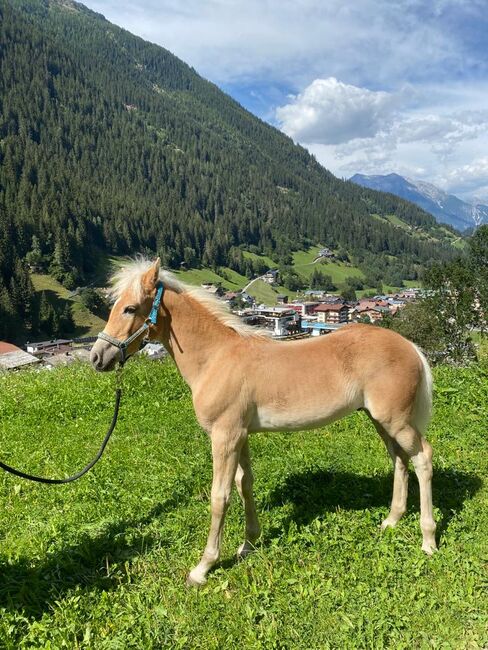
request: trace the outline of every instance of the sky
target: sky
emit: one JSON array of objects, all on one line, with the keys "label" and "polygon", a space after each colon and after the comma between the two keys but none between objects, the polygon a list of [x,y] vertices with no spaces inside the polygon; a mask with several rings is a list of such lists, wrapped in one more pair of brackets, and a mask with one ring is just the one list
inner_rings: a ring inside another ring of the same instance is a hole
[{"label": "sky", "polygon": [[346,179],[355,173],[374,174],[398,173],[404,176],[432,183],[467,200],[488,202],[488,0],[184,0],[87,0],[83,3],[118,25],[171,51],[255,114],[283,131],[314,154],[317,160],[337,176]]}]

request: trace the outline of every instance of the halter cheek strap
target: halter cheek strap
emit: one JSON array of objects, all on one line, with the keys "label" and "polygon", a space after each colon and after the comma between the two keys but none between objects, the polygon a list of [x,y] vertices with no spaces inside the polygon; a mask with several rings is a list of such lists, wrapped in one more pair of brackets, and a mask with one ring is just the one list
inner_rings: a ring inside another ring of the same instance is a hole
[{"label": "halter cheek strap", "polygon": [[126,339],[122,341],[110,335],[103,331],[98,334],[97,338],[106,341],[120,350],[120,362],[122,366],[128,358],[126,352],[128,347],[142,334],[148,330],[151,325],[156,325],[160,305],[164,290],[164,285],[160,280],[156,286],[156,292],[152,307],[148,317],[141,327]]}]

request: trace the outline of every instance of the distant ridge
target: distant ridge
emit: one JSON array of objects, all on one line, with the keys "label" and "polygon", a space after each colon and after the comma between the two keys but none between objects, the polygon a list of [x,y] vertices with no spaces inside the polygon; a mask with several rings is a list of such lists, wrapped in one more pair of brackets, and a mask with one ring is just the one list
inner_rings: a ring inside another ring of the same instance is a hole
[{"label": "distant ridge", "polygon": [[384,175],[371,175],[355,174],[350,180],[359,185],[367,188],[390,193],[414,203],[434,216],[439,222],[448,224],[461,231],[465,231],[483,223],[488,223],[488,206],[481,204],[471,204],[461,200],[457,197],[442,190],[432,184],[403,177],[395,173]]}]

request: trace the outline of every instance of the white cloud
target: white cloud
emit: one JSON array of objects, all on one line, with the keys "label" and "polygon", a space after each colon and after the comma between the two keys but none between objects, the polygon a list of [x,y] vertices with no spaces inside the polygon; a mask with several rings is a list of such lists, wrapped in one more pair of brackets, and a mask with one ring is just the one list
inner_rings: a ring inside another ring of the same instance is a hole
[{"label": "white cloud", "polygon": [[430,114],[408,118],[396,126],[396,136],[399,142],[426,142],[431,143],[433,150],[442,155],[450,154],[457,144],[470,139],[476,139],[480,134],[485,132],[488,126],[488,111],[465,111],[461,113],[448,115]]},{"label": "white cloud", "polygon": [[442,77],[446,67],[454,74],[466,65],[463,42],[454,32],[443,29],[440,17],[447,13],[446,3],[453,17],[463,9],[458,0],[434,3],[430,9],[422,8],[422,3],[409,0],[326,0],[190,0],[182,2],[173,0],[86,0],[88,5],[114,22],[147,39],[164,46],[192,65],[201,73],[218,83],[234,82],[238,79],[269,79],[300,89],[317,77],[332,76],[359,85],[396,83],[398,79]]},{"label": "white cloud", "polygon": [[282,130],[296,140],[303,143],[338,144],[357,138],[373,137],[381,130],[385,129],[392,116],[397,99],[392,95],[384,91],[375,92],[340,82],[333,77],[326,79],[316,79],[288,104],[277,109],[276,114]]},{"label": "white cloud", "polygon": [[[472,161],[468,164],[450,170],[447,174],[447,181],[448,185],[457,187],[460,194],[469,194],[475,192],[477,195],[484,194],[488,185],[488,157],[485,156]],[[487,194],[483,200],[486,200]]]},{"label": "white cloud", "polygon": [[[366,89],[352,89],[345,92],[313,93],[315,112],[310,111],[310,103],[301,98],[307,96],[308,87],[299,97],[288,104],[283,116],[283,107],[279,111],[284,130],[307,147],[323,165],[340,177],[348,177],[357,172],[369,174],[384,174],[394,172],[417,179],[432,182],[447,190],[467,199],[477,196],[487,199],[488,174],[486,152],[488,148],[488,97],[468,88],[459,90],[464,96],[465,109],[460,111],[459,97],[451,88],[445,96],[437,90],[431,93],[426,88],[424,96],[435,96],[435,105],[425,105],[425,100],[420,93],[402,92],[388,95],[389,102],[383,97],[374,102]],[[333,117],[324,126],[324,122],[329,114]],[[354,98],[349,103],[344,96]]]},{"label": "white cloud", "polygon": [[284,130],[315,153],[319,161],[341,177],[355,172],[384,173],[393,171],[439,184],[451,191],[488,195],[488,183],[481,164],[488,150],[488,63],[486,40],[488,22],[485,0],[326,0],[128,0],[85,0],[89,7],[104,14],[111,21],[172,51],[204,76],[232,91],[241,103],[251,107],[267,120],[276,115]]}]

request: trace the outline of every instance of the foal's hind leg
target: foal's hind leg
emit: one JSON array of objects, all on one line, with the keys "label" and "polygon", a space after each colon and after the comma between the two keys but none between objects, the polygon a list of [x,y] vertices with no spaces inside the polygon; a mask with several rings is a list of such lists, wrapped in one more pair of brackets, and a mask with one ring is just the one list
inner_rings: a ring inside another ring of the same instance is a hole
[{"label": "foal's hind leg", "polygon": [[257,515],[253,492],[253,479],[248,441],[246,440],[243,445],[240,455],[235,480],[236,486],[242,501],[245,512],[245,538],[244,542],[239,548],[237,552],[238,556],[245,557],[254,550],[254,544],[260,535],[260,527]]},{"label": "foal's hind leg", "polygon": [[389,431],[398,445],[408,457],[412,460],[419,484],[420,492],[420,525],[423,537],[422,550],[430,555],[436,550],[435,530],[436,526],[433,515],[432,492],[432,447],[411,424],[407,424]]},{"label": "foal's hind leg", "polygon": [[393,487],[393,491],[389,515],[382,522],[381,527],[383,530],[389,527],[394,527],[406,511],[407,498],[408,494],[408,456],[391,436],[387,432],[380,423],[371,418],[377,430],[384,442],[386,446],[393,463],[394,474]]},{"label": "foal's hind leg", "polygon": [[397,434],[397,439],[402,448],[409,453],[411,459],[414,466],[419,484],[420,494],[420,522],[423,538],[422,550],[430,555],[437,549],[435,537],[436,526],[433,514],[432,491],[432,478],[433,474],[432,463],[432,447],[413,427],[407,426]]}]

